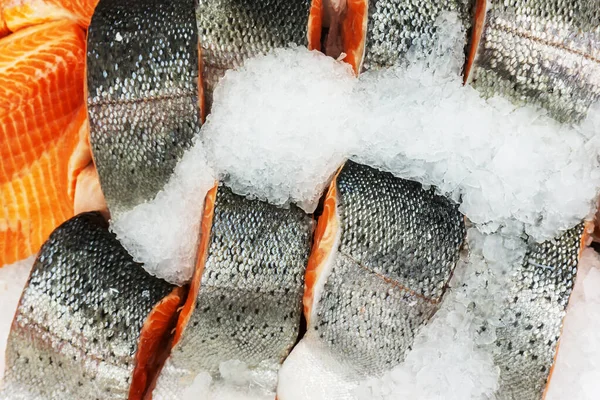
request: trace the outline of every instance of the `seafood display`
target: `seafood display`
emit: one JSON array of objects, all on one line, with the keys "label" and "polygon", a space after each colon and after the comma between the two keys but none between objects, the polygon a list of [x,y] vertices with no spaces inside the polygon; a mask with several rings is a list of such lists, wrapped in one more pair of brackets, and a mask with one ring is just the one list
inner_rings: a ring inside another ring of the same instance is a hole
[{"label": "seafood display", "polygon": [[[465,199],[441,192],[438,188],[347,159],[330,179],[317,209],[310,214],[294,203],[272,204],[269,198],[242,195],[226,185],[227,174],[194,205],[203,210],[198,237],[182,239],[195,243],[195,265],[192,280],[177,286],[149,273],[123,246],[109,225],[110,219],[152,201],[166,187],[183,155],[200,141],[221,81],[247,60],[284,47],[308,47],[346,63],[347,76],[402,66],[415,50],[430,53],[437,43],[436,19],[450,12],[463,27],[466,60],[461,78],[485,98],[499,96],[511,103],[538,106],[557,124],[580,123],[600,98],[600,9],[592,2],[449,0],[416,4],[411,1],[371,0],[198,0],[151,1],[83,0],[4,0],[0,5],[0,235],[0,267],[38,253],[8,334],[5,375],[0,382],[0,400],[99,399],[181,400],[196,396],[219,399],[234,394],[249,398],[357,400],[356,386],[370,379],[379,379],[401,365],[455,288],[468,261],[467,229],[479,229],[460,205]],[[583,221],[542,242],[499,226],[482,233],[515,237],[527,250],[519,265],[507,266],[501,317],[491,341],[490,357],[499,377],[494,396],[499,399],[537,400],[545,397],[552,375],[581,253],[590,244],[591,221]],[[232,383],[227,372],[231,365],[244,368],[244,377]],[[199,376],[209,382],[198,392]]]}]

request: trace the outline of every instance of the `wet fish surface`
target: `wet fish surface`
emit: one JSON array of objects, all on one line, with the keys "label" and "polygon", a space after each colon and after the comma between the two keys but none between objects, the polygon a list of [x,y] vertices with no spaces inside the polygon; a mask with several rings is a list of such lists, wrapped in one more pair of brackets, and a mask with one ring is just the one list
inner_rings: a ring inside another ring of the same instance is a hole
[{"label": "wet fish surface", "polygon": [[486,96],[501,94],[520,104],[536,104],[548,110],[553,117],[562,122],[576,122],[584,118],[590,105],[600,100],[600,3],[596,1],[579,0],[568,2],[557,0],[513,0],[504,2],[491,0],[473,72],[473,85]]},{"label": "wet fish surface", "polygon": [[158,0],[141,1],[101,0],[97,7],[89,29],[87,62],[88,108],[90,123],[90,141],[103,192],[112,215],[126,211],[143,202],[152,199],[168,180],[184,151],[192,145],[193,138],[199,134],[201,124],[198,82],[198,39],[193,0],[162,1]]},{"label": "wet fish surface", "polygon": [[[320,393],[337,379],[351,385],[366,377],[377,376],[402,362],[416,335],[437,310],[459,257],[459,252],[466,234],[464,220],[455,204],[414,182],[401,179],[367,166],[348,161],[331,185],[317,229],[317,243],[307,270],[304,304],[308,332],[286,361],[280,377],[280,399],[327,398],[335,392],[335,399],[350,398],[341,393],[349,386],[344,384],[341,390]],[[309,390],[287,385],[293,379],[300,379]],[[316,362],[327,366],[321,371],[313,366]],[[338,374],[335,379],[326,375]]]},{"label": "wet fish surface", "polygon": [[401,62],[409,49],[418,43],[424,49],[432,48],[437,40],[435,34],[436,30],[434,26],[437,18],[444,12],[456,12],[460,20],[467,29],[470,25],[474,0],[449,0],[420,2],[389,0],[368,1],[368,22],[366,34],[366,41],[363,70],[391,67]]},{"label": "wet fish surface", "polygon": [[6,373],[0,398],[9,400],[60,399],[127,399],[131,388],[135,362],[141,347],[139,341],[143,326],[151,313],[174,289],[173,285],[149,275],[131,257],[108,230],[107,225],[99,213],[83,213],[69,220],[57,228],[43,245],[21,299],[8,340],[6,363]]},{"label": "wet fish surface", "polygon": [[[200,285],[197,297],[188,299],[189,313],[182,311],[178,328],[182,334],[163,370],[152,399],[182,399],[186,388],[200,372],[211,374],[215,386],[223,382],[218,370],[222,363],[235,360],[244,363],[253,374],[267,376],[267,384],[276,377],[279,366],[297,339],[301,317],[304,274],[311,244],[312,219],[293,204],[288,210],[257,200],[250,200],[235,194],[225,186],[219,186],[216,193],[216,201],[207,197],[206,204],[215,204],[212,224],[206,244],[207,255],[203,271],[198,270],[193,279]],[[267,390],[275,390],[274,383]]]},{"label": "wet fish surface", "polygon": [[539,244],[535,243],[529,246],[521,267],[517,270],[511,280],[509,303],[502,321],[503,326],[497,329],[495,363],[500,367],[500,386],[496,395],[500,400],[534,400],[541,399],[550,378],[568,302],[574,285],[583,230],[583,223],[563,233],[560,237]]},{"label": "wet fish surface", "polygon": [[260,54],[264,54],[270,50],[291,45],[307,45],[307,30],[311,0],[266,0],[262,1],[244,0],[199,0],[196,12],[201,49],[201,56],[203,68],[202,73],[206,110],[210,111],[215,86],[228,70],[241,66],[246,59]]}]

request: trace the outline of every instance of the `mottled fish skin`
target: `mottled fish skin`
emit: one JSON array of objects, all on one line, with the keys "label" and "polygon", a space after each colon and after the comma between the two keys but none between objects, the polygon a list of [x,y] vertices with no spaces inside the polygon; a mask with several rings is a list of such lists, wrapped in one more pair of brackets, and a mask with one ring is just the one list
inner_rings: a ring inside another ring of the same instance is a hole
[{"label": "mottled fish skin", "polygon": [[167,181],[184,151],[191,146],[192,140],[199,132],[201,123],[199,106],[198,74],[198,39],[193,0],[179,0],[165,1],[103,0],[98,4],[89,28],[87,65],[88,77],[88,105],[90,124],[90,140],[103,191],[109,208],[113,216],[147,200],[151,200]]},{"label": "mottled fish skin", "polygon": [[367,70],[390,67],[400,63],[404,56],[412,46],[418,43],[425,49],[432,48],[436,40],[434,23],[441,13],[452,11],[457,13],[459,18],[467,29],[470,25],[474,0],[449,0],[418,2],[403,0],[376,0],[369,2],[368,18],[365,55],[363,65],[363,70]]},{"label": "mottled fish skin", "polygon": [[311,0],[199,0],[197,8],[197,20],[200,39],[203,70],[204,94],[207,110],[211,109],[214,88],[227,70],[241,66],[246,59],[269,51],[276,48],[285,47],[291,44],[307,46],[307,29]]},{"label": "mottled fish skin", "polygon": [[148,315],[156,304],[171,292],[173,286],[146,273],[131,257],[108,230],[106,223],[99,213],[85,213],[68,220],[56,229],[41,249],[22,297],[9,336],[6,357],[6,374],[0,399],[13,400],[40,400],[127,399],[140,332]]},{"label": "mottled fish skin", "polygon": [[297,339],[301,317],[304,274],[310,250],[313,223],[310,217],[293,205],[287,210],[258,200],[250,200],[232,193],[226,186],[220,186],[217,193],[208,253],[195,308],[178,344],[174,348],[162,372],[153,395],[154,400],[181,399],[186,388],[200,372],[209,372],[215,381],[219,382],[219,364],[233,360],[243,361],[253,372],[275,375],[279,367]]},{"label": "mottled fish skin", "polygon": [[514,273],[511,280],[509,302],[502,320],[503,326],[497,330],[495,362],[500,368],[500,386],[496,395],[499,400],[537,400],[542,398],[554,360],[568,302],[575,280],[581,243],[581,238],[584,228],[582,223],[564,233],[558,238],[539,244],[530,245],[522,264]]},{"label": "mottled fish skin", "polygon": [[390,174],[349,161],[343,168],[337,179],[338,207],[341,234],[338,251],[330,274],[327,278],[314,320],[310,324],[308,335],[318,336],[332,352],[344,358],[344,362],[362,374],[378,375],[402,362],[418,331],[438,309],[448,282],[459,258],[459,252],[466,234],[463,217],[455,204],[414,182],[397,178]]},{"label": "mottled fish skin", "polygon": [[473,85],[486,96],[501,94],[520,104],[532,103],[547,109],[553,117],[562,122],[577,122],[585,116],[591,104],[600,100],[600,3],[596,0],[577,0],[573,1],[551,0],[515,0],[505,1],[491,0],[474,70]]}]

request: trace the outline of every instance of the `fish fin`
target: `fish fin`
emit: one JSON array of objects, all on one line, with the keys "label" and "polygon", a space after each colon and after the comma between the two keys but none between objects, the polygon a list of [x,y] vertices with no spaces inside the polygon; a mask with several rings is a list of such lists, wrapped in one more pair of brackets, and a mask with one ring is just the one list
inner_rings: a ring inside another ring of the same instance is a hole
[{"label": "fish fin", "polygon": [[68,21],[77,24],[85,29],[89,26],[93,12],[99,0],[22,0],[14,1],[9,0],[2,12],[4,18],[7,26],[13,32],[27,27],[53,21]]},{"label": "fish fin", "polygon": [[79,173],[77,177],[76,187],[74,199],[74,210],[75,214],[79,214],[83,212],[95,211],[99,211],[107,221],[110,219],[110,213],[107,206],[105,198],[102,192],[98,174],[94,164],[91,163]]},{"label": "fish fin", "polygon": [[309,14],[307,34],[308,46],[308,50],[314,50],[321,51],[321,38],[323,26],[323,7],[322,0],[312,0]]},{"label": "fish fin", "polygon": [[172,292],[158,303],[152,310],[145,321],[140,334],[138,348],[135,359],[135,363],[128,400],[142,400],[146,394],[152,392],[152,387],[155,383],[161,368],[168,357],[172,338],[170,333],[177,320],[177,310],[184,301],[186,290],[181,287],[176,287]]},{"label": "fish fin", "polygon": [[195,307],[203,272],[207,257],[209,246],[218,184],[216,184],[207,194],[205,199],[204,208],[199,237],[200,237],[196,260],[196,264],[193,276],[190,285],[189,294],[181,312],[177,323],[176,330],[173,341],[173,346],[178,343],[187,325]]},{"label": "fish fin", "polygon": [[346,55],[344,61],[351,65],[356,75],[360,74],[365,53],[366,40],[368,17],[368,0],[347,0],[347,8],[345,17],[342,22],[341,30],[343,51]]},{"label": "fish fin", "polygon": [[[79,26],[64,21],[31,26],[0,39],[0,140],[3,144],[0,148],[0,203],[4,205],[0,211],[0,242],[6,243],[0,254],[0,265],[9,264],[37,252],[50,233],[61,223],[73,215],[73,199],[69,192],[74,184],[74,175],[79,166],[77,157],[72,160],[80,141],[81,126],[85,121],[83,90],[85,50],[85,33]],[[68,169],[71,162],[71,177]]]},{"label": "fish fin", "polygon": [[315,299],[319,296],[320,288],[327,271],[331,269],[327,267],[331,262],[332,254],[337,250],[336,245],[339,239],[339,229],[340,231],[339,217],[337,213],[337,178],[342,168],[340,168],[334,177],[330,185],[323,204],[323,210],[321,215],[318,220],[314,235],[313,244],[306,268],[305,277],[305,288],[303,298],[304,315],[308,326],[309,325],[314,307]]},{"label": "fish fin", "polygon": [[472,80],[472,72],[484,29],[487,11],[487,0],[476,0],[475,8],[474,21],[471,34],[470,47],[464,70],[463,84],[466,84]]}]

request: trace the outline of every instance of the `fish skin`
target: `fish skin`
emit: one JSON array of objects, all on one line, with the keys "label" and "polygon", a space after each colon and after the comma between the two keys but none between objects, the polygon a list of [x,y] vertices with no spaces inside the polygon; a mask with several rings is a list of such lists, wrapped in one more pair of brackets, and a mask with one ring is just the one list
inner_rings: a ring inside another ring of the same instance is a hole
[{"label": "fish skin", "polygon": [[301,316],[305,266],[309,256],[313,223],[311,218],[293,204],[286,210],[258,200],[251,200],[233,193],[226,186],[218,186],[208,252],[195,305],[179,341],[175,346],[160,376],[153,396],[154,400],[183,398],[185,389],[201,371],[211,374],[216,384],[220,384],[219,367],[222,362],[237,360],[246,364],[252,371],[275,375],[279,365],[294,345],[298,335]]},{"label": "fish skin", "polygon": [[549,111],[550,115],[561,122],[577,122],[584,118],[590,105],[600,100],[600,3],[596,1],[577,0],[572,2],[565,2],[558,0],[514,0],[503,2],[494,0],[489,2],[489,9],[473,70],[472,85],[488,98],[499,93],[518,104],[535,104]]},{"label": "fish skin", "polygon": [[568,302],[574,285],[584,225],[580,224],[564,233],[559,237],[539,244],[535,243],[529,246],[523,262],[518,270],[514,272],[509,288],[509,303],[501,321],[503,325],[497,329],[495,362],[500,370],[500,384],[496,395],[499,400],[534,400],[541,399],[549,380],[556,353]]},{"label": "fish skin", "polygon": [[[460,248],[466,234],[463,217],[449,200],[422,189],[419,183],[396,178],[389,174],[349,161],[344,167],[337,180],[341,228],[342,232],[336,263],[326,281],[322,297],[317,306],[317,319],[311,324],[310,331],[327,342],[332,350],[350,356],[349,361],[360,369],[377,374],[383,372],[400,363],[419,329],[436,311],[458,259]],[[384,324],[381,329],[370,332],[378,321]],[[345,349],[354,349],[351,355]]]},{"label": "fish skin", "polygon": [[197,8],[197,22],[200,39],[203,70],[204,94],[207,110],[211,108],[215,86],[228,70],[241,66],[246,59],[269,51],[276,48],[285,47],[291,44],[306,46],[308,44],[307,33],[311,0],[266,0],[262,1],[242,0],[199,0]]},{"label": "fish skin", "polygon": [[420,43],[425,49],[432,48],[436,40],[434,23],[442,12],[454,11],[467,29],[471,23],[471,16],[474,0],[449,0],[421,2],[390,0],[369,1],[368,21],[365,52],[362,70],[367,70],[391,67],[401,62],[408,51],[415,43]]},{"label": "fish skin", "polygon": [[[438,309],[449,280],[459,258],[459,252],[466,234],[464,219],[455,204],[414,182],[401,179],[367,166],[348,161],[332,184],[338,204],[333,225],[338,239],[324,241],[333,253],[322,258],[332,267],[329,271],[325,268],[317,279],[308,276],[313,270],[307,270],[307,285],[322,285],[322,289],[314,291],[314,300],[305,298],[305,313],[308,324],[307,333],[300,343],[301,349],[312,348],[312,353],[295,354],[296,348],[285,363],[280,376],[279,400],[311,398],[330,398],[331,393],[320,397],[314,392],[340,378],[311,372],[312,366],[304,371],[297,371],[303,365],[323,364],[327,374],[340,375],[342,380],[351,385],[367,377],[377,376],[402,362],[416,335]],[[303,387],[311,388],[303,396],[299,390],[284,388],[296,379],[303,379]],[[340,390],[334,389],[336,399],[352,398],[342,393],[349,385],[343,384]],[[300,358],[312,358],[311,363],[303,362]],[[313,255],[324,249],[313,249]],[[317,232],[322,232],[320,219]],[[326,227],[324,235],[331,236]],[[292,359],[294,364],[286,365]],[[307,286],[307,292],[313,291]]]},{"label": "fish skin", "polygon": [[74,190],[78,174],[92,159],[87,143],[87,117],[84,98],[85,33],[79,26],[69,22],[59,21],[29,27],[0,39],[0,205],[0,266],[11,263],[34,254],[58,225],[73,216]]},{"label": "fish skin", "polygon": [[199,106],[198,71],[198,41],[193,0],[163,1],[159,0],[137,1],[102,0],[96,9],[89,29],[87,63],[88,105],[91,145],[103,192],[112,217],[154,197],[167,182],[183,152],[192,145],[193,138],[199,135],[201,123]]},{"label": "fish skin", "polygon": [[8,339],[4,386],[0,394],[0,399],[14,400],[85,399],[127,399],[134,364],[134,356],[138,349],[138,336],[147,317],[156,305],[172,291],[173,285],[149,275],[131,257],[107,228],[107,224],[98,212],[81,214],[65,222],[54,231],[41,249],[22,297]]}]

